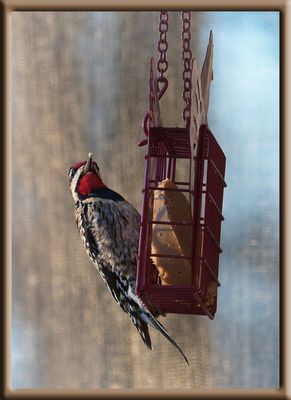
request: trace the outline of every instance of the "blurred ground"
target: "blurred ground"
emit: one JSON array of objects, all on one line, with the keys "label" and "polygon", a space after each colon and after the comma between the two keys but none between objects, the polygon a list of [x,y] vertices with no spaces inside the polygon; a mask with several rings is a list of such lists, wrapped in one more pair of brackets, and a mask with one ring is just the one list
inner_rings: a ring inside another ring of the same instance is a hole
[{"label": "blurred ground", "polygon": [[[13,243],[12,256],[12,388],[166,388],[279,387],[279,200],[279,15],[275,12],[192,12],[192,51],[201,65],[207,45],[209,30],[214,32],[214,80],[212,84],[209,113],[209,125],[227,155],[227,188],[225,192],[220,283],[217,314],[213,322],[202,316],[168,315],[164,324],[187,355],[190,363],[189,368],[175,349],[157,333],[152,333],[154,349],[151,353],[144,346],[131,322],[114,301],[87,258],[76,229],[73,214],[73,202],[68,187],[68,169],[71,164],[85,158],[90,150],[95,155],[106,183],[125,197],[140,210],[144,168],[144,149],[138,148],[137,143],[142,137],[141,121],[147,108],[148,61],[151,55],[157,56],[156,50],[158,13],[138,12],[13,12],[12,17],[12,159],[13,163],[12,224]],[[168,126],[182,125],[179,13],[170,12],[169,89],[162,103],[163,118]]]}]

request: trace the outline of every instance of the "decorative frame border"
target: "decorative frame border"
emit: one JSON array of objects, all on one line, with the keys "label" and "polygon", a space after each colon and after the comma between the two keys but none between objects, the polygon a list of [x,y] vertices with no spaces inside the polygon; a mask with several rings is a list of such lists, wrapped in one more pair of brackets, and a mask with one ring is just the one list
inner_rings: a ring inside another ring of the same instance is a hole
[{"label": "decorative frame border", "polygon": [[[186,0],[180,2],[176,0],[142,0],[138,2],[131,0],[120,2],[120,0],[49,0],[45,1],[33,0],[0,0],[0,19],[2,53],[2,61],[0,69],[2,77],[0,85],[3,102],[2,134],[1,141],[3,152],[2,165],[4,189],[0,204],[3,211],[4,230],[3,241],[3,281],[4,328],[3,348],[4,360],[3,370],[4,382],[4,393],[5,398],[78,398],[83,399],[96,397],[107,398],[161,398],[238,399],[250,398],[261,399],[291,399],[291,346],[287,339],[291,337],[291,312],[288,306],[291,302],[291,292],[288,287],[291,282],[291,272],[287,265],[291,263],[291,246],[288,247],[288,232],[290,235],[291,212],[287,207],[291,189],[291,181],[288,182],[288,173],[291,169],[291,157],[288,157],[288,150],[291,151],[291,117],[288,113],[288,106],[291,102],[291,79],[287,72],[291,70],[291,0],[221,0],[218,5],[217,0]],[[92,11],[118,11],[133,10],[140,11],[181,10],[182,8],[198,11],[280,11],[281,18],[280,45],[280,92],[281,96],[280,123],[280,172],[281,206],[280,217],[281,239],[280,243],[281,259],[280,285],[281,323],[280,364],[281,368],[280,389],[254,389],[168,390],[126,390],[94,389],[78,390],[34,389],[12,390],[10,386],[11,346],[10,332],[11,322],[10,310],[11,286],[11,211],[9,207],[11,203],[11,142],[11,116],[9,88],[11,79],[10,72],[10,39],[9,34],[11,26],[10,14],[14,11],[69,11],[73,10]]]}]

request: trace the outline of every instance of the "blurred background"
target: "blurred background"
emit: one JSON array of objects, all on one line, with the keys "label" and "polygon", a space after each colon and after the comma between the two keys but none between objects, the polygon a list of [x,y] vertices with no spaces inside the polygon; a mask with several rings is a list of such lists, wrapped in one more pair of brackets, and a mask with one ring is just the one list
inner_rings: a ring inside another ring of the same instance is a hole
[{"label": "blurred background", "polygon": [[[156,332],[152,332],[153,352],[147,350],[128,317],[121,311],[87,257],[75,225],[73,200],[68,187],[68,170],[71,164],[86,158],[90,150],[98,161],[105,182],[141,210],[145,149],[136,145],[143,137],[141,122],[147,109],[149,58],[153,55],[157,58],[159,12],[12,12],[11,39],[12,48],[11,77],[12,101],[12,207],[12,384],[13,388],[201,388],[254,387],[266,388],[279,386],[279,71],[279,12],[192,12],[192,51],[201,68],[211,28],[214,35],[214,79],[212,83],[208,116],[209,125],[227,156],[226,180],[228,185],[225,191],[222,232],[222,249],[219,279],[222,285],[218,293],[218,312],[211,322],[207,317],[169,314],[162,322],[186,354],[190,363],[189,368],[174,347]],[[169,88],[161,103],[164,124],[170,126],[182,126],[182,63],[180,57],[180,12],[170,12],[168,40]]]}]

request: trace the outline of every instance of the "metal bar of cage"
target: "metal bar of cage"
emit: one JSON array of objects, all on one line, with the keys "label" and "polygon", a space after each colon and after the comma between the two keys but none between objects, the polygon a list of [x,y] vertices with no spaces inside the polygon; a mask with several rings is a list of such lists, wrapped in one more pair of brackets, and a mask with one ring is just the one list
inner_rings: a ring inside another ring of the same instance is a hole
[{"label": "metal bar of cage", "polygon": [[[220,226],[223,219],[222,210],[222,196],[224,187],[225,157],[214,137],[206,126],[201,129],[195,168],[196,175],[194,192],[189,189],[178,187],[172,191],[187,193],[194,198],[196,210],[193,220],[189,223],[158,221],[152,218],[152,206],[149,207],[149,202],[153,201],[152,194],[154,190],[167,190],[171,188],[158,188],[158,182],[170,176],[175,182],[176,164],[179,159],[185,159],[187,154],[190,158],[189,143],[189,131],[185,128],[149,128],[148,149],[146,157],[146,167],[140,241],[139,249],[136,293],[152,311],[207,315],[212,319],[216,311],[217,294],[209,298],[209,287],[220,286],[218,278],[218,257],[221,252],[220,243]],[[193,244],[190,256],[175,255],[152,253],[150,248],[151,232],[153,224],[193,226]],[[147,278],[153,276],[152,270],[154,267],[150,257],[156,257],[172,259],[190,260],[192,268],[192,278],[188,285],[161,285],[159,280],[154,281]],[[153,180],[151,168],[153,164],[153,160],[158,158]],[[190,185],[190,181],[176,181],[177,185],[185,186]],[[174,148],[176,141],[180,142],[178,148]],[[214,193],[211,185],[217,190],[218,194]],[[207,254],[210,248],[212,255]],[[179,140],[174,139],[179,135]]]}]

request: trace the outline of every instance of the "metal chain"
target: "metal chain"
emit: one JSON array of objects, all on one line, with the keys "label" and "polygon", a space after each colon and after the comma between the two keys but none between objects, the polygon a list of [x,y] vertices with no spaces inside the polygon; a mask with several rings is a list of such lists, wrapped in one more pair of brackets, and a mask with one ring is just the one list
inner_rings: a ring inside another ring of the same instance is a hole
[{"label": "metal chain", "polygon": [[191,32],[191,12],[182,12],[181,16],[182,18],[182,59],[184,64],[183,79],[183,98],[185,103],[185,107],[183,111],[183,117],[186,127],[189,127],[190,121],[191,97],[191,77],[192,69],[191,65],[192,57],[192,53],[190,48]]},{"label": "metal chain", "polygon": [[[158,85],[158,90],[159,100],[163,96],[168,86],[168,81],[164,75],[168,68],[168,62],[166,58],[166,54],[168,47],[167,37],[168,25],[168,12],[160,12],[159,31],[160,34],[158,43],[157,48],[160,54],[159,59],[157,63],[157,69],[160,74],[157,81]],[[162,87],[159,85],[162,84]]]}]

